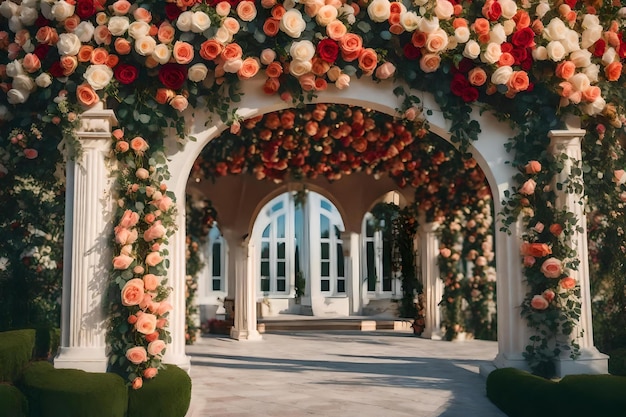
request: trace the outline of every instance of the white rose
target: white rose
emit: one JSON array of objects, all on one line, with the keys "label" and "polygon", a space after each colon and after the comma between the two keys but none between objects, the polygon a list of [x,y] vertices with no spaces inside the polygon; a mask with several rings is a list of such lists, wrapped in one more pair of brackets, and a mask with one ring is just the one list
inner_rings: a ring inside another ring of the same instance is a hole
[{"label": "white rose", "polygon": [[75,6],[66,2],[65,0],[61,0],[57,2],[52,6],[51,12],[54,18],[58,21],[63,21],[74,14]]},{"label": "white rose", "polygon": [[316,17],[316,21],[320,26],[325,27],[330,23],[337,19],[338,13],[337,8],[331,5],[325,5],[320,8]]},{"label": "white rose", "polygon": [[584,106],[584,112],[592,116],[598,114],[602,112],[606,106],[606,103],[603,97],[598,97],[595,101]]},{"label": "white rose", "polygon": [[156,47],[156,41],[153,37],[149,36],[145,36],[135,41],[134,48],[137,53],[143,56],[147,56],[151,55]]},{"label": "white rose", "polygon": [[198,11],[193,13],[191,20],[190,30],[195,33],[201,33],[208,29],[211,25],[211,21],[208,15],[202,11]]},{"label": "white rose", "polygon": [[498,23],[498,24],[494,25],[491,30],[490,33],[490,41],[491,43],[495,43],[499,45],[506,41],[507,36],[505,32],[504,28],[502,24]]},{"label": "white rose", "polygon": [[130,26],[130,22],[128,16],[114,16],[109,19],[108,26],[107,24],[109,30],[113,36],[120,36],[124,35]]},{"label": "white rose", "polygon": [[189,32],[191,29],[193,14],[195,12],[189,11],[185,11],[179,15],[176,21],[176,27],[180,30],[184,32]]},{"label": "white rose", "polygon": [[563,60],[566,54],[566,51],[562,43],[558,41],[550,41],[546,47],[546,49],[548,56],[552,61],[557,62]]},{"label": "white rose", "polygon": [[447,33],[442,29],[438,29],[427,36],[425,47],[429,52],[433,52],[435,53],[443,51],[448,47],[449,42]]},{"label": "white rose", "polygon": [[477,42],[473,40],[469,40],[465,45],[463,53],[463,56],[469,59],[476,59],[480,54],[481,50],[480,46]]},{"label": "white rose", "polygon": [[600,66],[596,64],[592,64],[582,69],[583,73],[588,77],[591,83],[597,83],[599,80]]},{"label": "white rose", "polygon": [[456,49],[458,45],[458,41],[457,40],[454,36],[450,36],[448,39],[448,43],[447,48],[448,50],[452,50]]},{"label": "white rose", "polygon": [[311,60],[315,54],[315,47],[311,41],[305,40],[294,42],[291,45],[289,52],[291,57],[295,60],[302,60],[304,61]]},{"label": "white rose", "polygon": [[512,19],[516,14],[518,9],[517,6],[516,2],[512,0],[498,0],[499,3],[501,7],[502,15],[505,19]]},{"label": "white rose", "polygon": [[605,50],[605,52],[602,57],[602,63],[606,66],[615,61],[618,60],[617,55],[617,53],[613,47],[610,47]]},{"label": "white rose", "polygon": [[39,16],[39,12],[35,8],[27,7],[22,6],[19,16],[20,21],[26,26],[32,26],[35,22]]},{"label": "white rose", "polygon": [[32,78],[25,74],[16,76],[12,80],[12,87],[19,90],[28,92],[32,92],[36,89],[36,85]]},{"label": "white rose", "polygon": [[373,0],[368,6],[367,11],[369,16],[372,21],[377,22],[384,22],[388,20],[390,16],[390,2],[387,0]]},{"label": "white rose", "polygon": [[591,65],[591,59],[592,55],[590,51],[581,49],[573,52],[570,54],[569,59],[574,63],[576,67],[583,68]]},{"label": "white rose", "polygon": [[40,11],[45,18],[49,20],[53,20],[53,16],[51,11],[52,5],[52,4],[47,1],[41,1],[40,6]]},{"label": "white rose", "polygon": [[21,2],[22,7],[37,8],[38,8],[39,5],[39,1],[37,0],[25,0]]},{"label": "white rose", "polygon": [[25,74],[25,70],[24,70],[21,62],[17,60],[14,60],[6,65],[6,73],[8,76],[13,78],[19,75],[24,74]]},{"label": "white rose", "polygon": [[624,18],[626,18],[626,7],[623,7],[619,9],[617,13],[619,17]]},{"label": "white rose", "polygon": [[36,77],[35,82],[39,87],[44,88],[49,87],[52,83],[52,77],[47,73],[41,73],[40,75]]},{"label": "white rose", "polygon": [[133,21],[129,26],[128,30],[128,34],[134,39],[139,39],[143,37],[148,35],[150,31],[150,26],[148,23],[141,21]]},{"label": "white rose", "polygon": [[542,46],[538,46],[537,48],[533,49],[532,54],[534,60],[537,61],[541,61],[546,60],[548,59],[548,55],[547,50],[546,48]]},{"label": "white rose", "polygon": [[294,60],[290,63],[289,68],[290,73],[296,77],[299,77],[305,74],[310,72],[312,69],[312,65],[311,61]]},{"label": "white rose", "polygon": [[12,88],[7,93],[7,101],[11,104],[20,104],[24,103],[28,100],[29,94],[28,92]]},{"label": "white rose", "polygon": [[160,64],[164,64],[168,62],[171,58],[172,52],[169,47],[165,44],[159,44],[154,47],[154,49],[151,54],[152,58]]},{"label": "white rose", "polygon": [[340,74],[335,82],[335,85],[337,89],[342,90],[348,88],[350,83],[350,77],[346,74]]},{"label": "white rose", "polygon": [[400,23],[405,30],[405,31],[410,32],[417,30],[419,22],[422,18],[413,11],[408,11],[405,13],[401,14],[400,19]]},{"label": "white rose", "polygon": [[239,58],[237,59],[232,59],[225,62],[224,61],[223,67],[224,71],[228,73],[237,73],[242,66],[243,64],[243,60]]},{"label": "white rose", "polygon": [[222,26],[222,27],[218,28],[214,36],[214,39],[223,44],[227,44],[231,42],[233,38],[233,34],[230,33],[226,28]]},{"label": "white rose", "polygon": [[1,15],[7,19],[11,18],[13,16],[18,14],[19,12],[19,5],[9,0],[6,0],[1,3],[0,4],[0,15]]},{"label": "white rose", "polygon": [[113,76],[113,70],[106,65],[90,65],[85,72],[83,76],[84,78],[90,85],[95,91],[105,88],[110,82]]},{"label": "white rose", "polygon": [[261,53],[260,56],[260,60],[263,65],[268,65],[276,59],[276,53],[273,49],[269,48],[265,48]]},{"label": "white rose", "polygon": [[496,43],[489,43],[485,51],[481,55],[481,61],[487,63],[492,64],[496,63],[501,58],[502,52],[500,45]]},{"label": "white rose", "polygon": [[198,63],[191,66],[188,70],[188,80],[195,82],[199,82],[203,81],[206,77],[208,73],[208,69],[204,63]]},{"label": "white rose", "polygon": [[338,77],[342,74],[342,71],[340,67],[336,66],[332,66],[328,71],[326,74],[329,80],[329,81],[333,82],[337,81]]},{"label": "white rose", "polygon": [[422,18],[419,22],[419,30],[426,33],[431,33],[440,28],[439,24],[439,20],[437,17],[433,17],[429,19],[425,18]]},{"label": "white rose", "polygon": [[450,19],[454,12],[454,7],[450,1],[446,0],[437,0],[435,5],[434,12],[438,19],[442,20],[446,20]]},{"label": "white rose", "polygon": [[56,45],[58,51],[61,56],[66,55],[77,55],[79,51],[82,44],[79,38],[73,33],[63,33],[59,35],[59,39]]},{"label": "white rose", "polygon": [[516,24],[514,20],[510,19],[503,22],[504,31],[507,36],[510,36],[516,29]]},{"label": "white rose", "polygon": [[354,15],[354,9],[351,5],[345,4],[343,4],[340,8],[340,14],[346,19],[347,23],[351,25],[355,23],[356,19]]},{"label": "white rose", "polygon": [[95,29],[93,24],[89,21],[81,21],[75,29],[74,34],[78,36],[79,40],[83,43],[86,43],[92,40]]},{"label": "white rose", "polygon": [[603,32],[603,28],[601,25],[597,25],[585,29],[582,34],[581,41],[581,48],[587,49],[595,43],[595,42],[601,38]]},{"label": "white rose", "polygon": [[579,35],[575,30],[567,30],[564,38],[560,41],[563,45],[568,54],[569,53],[575,51],[580,50]]},{"label": "white rose", "polygon": [[599,17],[597,15],[593,14],[586,14],[583,18],[581,25],[582,25],[583,29],[587,29],[600,25]]},{"label": "white rose", "polygon": [[16,33],[23,29],[24,29],[24,27],[20,19],[19,20],[19,16],[16,15],[9,18],[9,30],[14,33]]},{"label": "white rose", "polygon": [[469,28],[465,26],[461,26],[457,28],[456,27],[454,34],[454,36],[457,42],[462,44],[468,42],[470,34]]},{"label": "white rose", "polygon": [[580,91],[582,92],[589,88],[591,84],[589,78],[583,73],[576,73],[568,80],[572,85],[575,91]]},{"label": "white rose", "polygon": [[27,39],[22,46],[22,50],[23,49],[25,53],[31,53],[34,51],[35,47],[33,44],[31,39]]},{"label": "white rose", "polygon": [[506,85],[511,77],[513,73],[513,69],[509,66],[501,66],[495,70],[491,77],[491,82],[497,85]]},{"label": "white rose", "polygon": [[542,2],[538,4],[536,8],[535,13],[539,19],[543,18],[546,13],[551,9],[550,5],[546,2]]},{"label": "white rose", "polygon": [[543,37],[549,41],[560,40],[564,38],[566,33],[569,29],[568,29],[563,21],[555,17],[550,22],[544,29],[543,33]]},{"label": "white rose", "polygon": [[293,38],[299,38],[306,27],[306,23],[303,18],[301,12],[297,9],[288,9],[284,14],[281,19],[280,24],[280,29],[289,36]]}]

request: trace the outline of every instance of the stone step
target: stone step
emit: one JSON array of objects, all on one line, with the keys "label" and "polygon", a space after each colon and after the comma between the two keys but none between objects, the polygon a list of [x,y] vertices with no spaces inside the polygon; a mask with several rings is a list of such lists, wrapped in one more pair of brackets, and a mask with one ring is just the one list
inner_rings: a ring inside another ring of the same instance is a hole
[{"label": "stone step", "polygon": [[258,320],[257,328],[260,333],[276,331],[302,331],[347,330],[370,331],[383,330],[406,331],[412,330],[412,321],[408,319],[375,319],[335,318],[331,319],[317,318],[288,319],[270,318]]}]

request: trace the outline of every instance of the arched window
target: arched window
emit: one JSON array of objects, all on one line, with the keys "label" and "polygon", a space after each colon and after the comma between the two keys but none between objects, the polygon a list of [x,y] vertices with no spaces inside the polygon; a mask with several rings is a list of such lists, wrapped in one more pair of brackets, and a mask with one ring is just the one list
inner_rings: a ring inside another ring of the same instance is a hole
[{"label": "arched window", "polygon": [[367,283],[367,289],[368,293],[376,295],[394,295],[398,292],[397,272],[393,270],[393,243],[385,232],[391,225],[382,220],[377,220],[371,213],[367,213],[364,217],[362,226],[363,258],[362,264],[363,276]]},{"label": "arched window", "polygon": [[227,292],[227,264],[226,260],[227,248],[226,242],[223,238],[216,222],[209,231],[206,244],[203,251],[204,271],[199,281],[199,304],[211,303],[210,299],[215,299],[215,297],[224,297]]}]

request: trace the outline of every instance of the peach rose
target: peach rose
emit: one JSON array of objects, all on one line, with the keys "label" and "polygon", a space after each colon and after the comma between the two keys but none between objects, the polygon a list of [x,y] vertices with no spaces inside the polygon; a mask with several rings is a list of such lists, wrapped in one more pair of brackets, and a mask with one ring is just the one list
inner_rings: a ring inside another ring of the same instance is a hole
[{"label": "peach rose", "polygon": [[622,63],[618,61],[615,61],[610,63],[605,67],[604,71],[608,81],[617,81],[621,77],[622,71]]},{"label": "peach rose", "polygon": [[170,197],[166,196],[160,196],[162,197],[153,200],[152,203],[154,205],[160,210],[163,211],[167,211],[171,205],[172,201]]},{"label": "peach rose", "polygon": [[117,1],[113,3],[110,7],[114,14],[120,16],[125,15],[129,12],[131,5],[130,1],[124,0],[117,0]]},{"label": "peach rose", "polygon": [[615,170],[614,172],[613,181],[618,185],[620,185],[626,183],[626,172],[623,170]]},{"label": "peach rose", "polygon": [[582,99],[587,102],[592,103],[601,97],[601,91],[599,87],[597,86],[591,86],[582,91]]},{"label": "peach rose", "polygon": [[255,58],[249,57],[244,59],[241,67],[237,73],[240,80],[241,79],[249,79],[253,77],[258,73],[260,66],[259,61]]},{"label": "peach rose", "polygon": [[548,289],[542,293],[542,295],[548,302],[552,302],[554,300],[555,296],[554,290]]},{"label": "peach rose", "polygon": [[428,51],[432,53],[437,53],[445,50],[448,45],[448,37],[446,33],[443,29],[438,29],[432,33],[429,33],[426,40],[425,46]]},{"label": "peach rose", "polygon": [[149,147],[146,141],[141,137],[134,137],[130,142],[130,146],[133,151],[137,154],[140,155],[144,153]]},{"label": "peach rose", "polygon": [[563,80],[567,80],[570,78],[575,74],[576,70],[576,65],[571,61],[567,60],[562,62],[557,65],[556,70],[556,75],[559,77],[565,79]]},{"label": "peach rose", "polygon": [[375,74],[377,78],[382,79],[387,79],[392,76],[395,72],[396,68],[392,63],[387,61],[380,65],[376,70]]},{"label": "peach rose", "polygon": [[162,316],[167,313],[173,310],[173,307],[171,303],[167,301],[164,301],[160,303],[156,312],[159,316]]},{"label": "peach rose", "polygon": [[113,265],[114,269],[119,270],[123,270],[128,269],[134,260],[135,259],[127,255],[121,254],[120,255],[113,258]]},{"label": "peach rose", "polygon": [[522,186],[519,191],[521,194],[526,195],[530,195],[534,194],[537,183],[532,179],[528,179]]},{"label": "peach rose", "polygon": [[[260,62],[264,65],[270,65],[276,58],[276,52],[270,48],[266,48],[261,52],[260,57]],[[281,68],[281,74],[282,72],[282,66]]]},{"label": "peach rose", "polygon": [[157,38],[161,43],[165,44],[169,44],[173,41],[175,34],[175,28],[168,22],[163,22],[159,27],[157,33]]},{"label": "peach rose", "polygon": [[188,64],[193,60],[194,56],[194,51],[193,46],[186,42],[176,41],[173,48],[173,56],[177,63],[182,64]]},{"label": "peach rose", "polygon": [[468,72],[468,79],[471,85],[477,86],[481,86],[484,85],[487,80],[487,75],[485,71],[481,68],[480,67],[476,67],[474,68]]},{"label": "peach rose", "polygon": [[176,95],[174,91],[166,88],[158,88],[156,94],[155,99],[158,103],[162,104],[166,104],[167,103]]},{"label": "peach rose", "polygon": [[148,334],[145,337],[146,341],[150,343],[160,338],[158,337],[160,336],[158,331],[155,331],[155,332]]},{"label": "peach rose", "polygon": [[237,6],[236,11],[240,19],[246,22],[250,22],[254,20],[257,14],[256,6],[255,6],[254,2],[245,0],[240,2]]},{"label": "peach rose", "polygon": [[338,41],[344,37],[347,33],[347,29],[343,22],[339,20],[335,20],[331,22],[326,26],[326,33],[328,37],[336,41]]},{"label": "peach rose", "polygon": [[298,80],[301,86],[304,91],[314,91],[315,89],[315,75],[311,73],[308,73],[301,76],[300,76]]},{"label": "peach rose", "polygon": [[563,271],[563,267],[562,263],[559,259],[555,258],[549,258],[544,261],[541,267],[541,272],[548,278],[559,278]]},{"label": "peach rose", "polygon": [[143,283],[145,290],[150,291],[155,291],[159,284],[159,279],[156,275],[152,274],[147,274],[143,276]]},{"label": "peach rose", "polygon": [[155,377],[158,373],[158,369],[153,367],[151,367],[146,369],[145,369],[142,374],[145,379],[151,379]]},{"label": "peach rose", "polygon": [[240,29],[240,25],[238,20],[234,18],[230,17],[226,17],[222,23],[222,27],[224,27],[230,34],[234,35],[238,33]]},{"label": "peach rose", "polygon": [[358,58],[358,63],[359,67],[367,74],[371,74],[375,70],[378,63],[378,56],[375,50],[371,48],[366,48],[361,51]]},{"label": "peach rose", "polygon": [[341,52],[342,57],[345,61],[350,62],[358,59],[360,55],[363,48],[363,43],[362,39],[359,35],[352,33],[348,33],[339,40],[339,45]]},{"label": "peach rose", "polygon": [[132,363],[136,365],[140,364],[147,361],[147,353],[145,348],[141,346],[135,346],[135,347],[128,349],[125,356]]},{"label": "peach rose", "polygon": [[235,43],[232,43],[225,46],[221,53],[221,57],[226,61],[230,60],[239,59],[242,57],[242,50],[241,46]]},{"label": "peach rose", "polygon": [[435,71],[439,68],[441,60],[440,56],[436,54],[424,54],[420,60],[420,66],[421,70],[427,73],[431,73]]},{"label": "peach rose", "polygon": [[218,15],[223,17],[228,16],[231,10],[232,6],[226,1],[221,1],[214,7],[216,8],[216,12]]},{"label": "peach rose", "polygon": [[528,174],[535,174],[540,172],[542,168],[541,163],[535,160],[530,160],[525,167],[525,172]]},{"label": "peach rose", "polygon": [[78,61],[76,56],[65,55],[60,58],[59,62],[65,76],[68,76],[73,74],[78,66]]},{"label": "peach rose", "polygon": [[521,246],[521,254],[525,256],[531,256],[537,258],[544,257],[552,253],[551,248],[547,244],[543,243],[532,243],[524,242]]},{"label": "peach rose", "polygon": [[138,234],[137,230],[135,228],[131,229],[121,227],[117,226],[114,230],[115,230],[115,239],[118,244],[123,245],[128,245],[133,243],[137,240]]},{"label": "peach rose", "polygon": [[57,32],[54,28],[47,26],[42,26],[37,32],[35,37],[38,42],[42,44],[53,45],[58,42],[59,36]]},{"label": "peach rose", "polygon": [[130,306],[137,305],[143,300],[144,296],[144,284],[143,279],[135,278],[128,281],[124,286],[121,293],[122,304],[125,306]]},{"label": "peach rose", "polygon": [[146,257],[145,262],[147,265],[153,267],[159,264],[163,261],[163,259],[159,253],[160,252],[150,252]]},{"label": "peach rose", "polygon": [[143,387],[143,381],[141,377],[136,377],[132,382],[131,386],[132,386],[133,389],[137,390]]},{"label": "peach rose", "polygon": [[529,86],[529,79],[528,74],[524,71],[513,71],[513,72],[507,83],[507,87],[512,91],[519,92],[527,90]]},{"label": "peach rose", "polygon": [[168,104],[172,105],[170,106],[180,112],[184,111],[188,106],[188,100],[185,96],[181,95],[175,95]]},{"label": "peach rose", "polygon": [[166,345],[164,341],[159,339],[149,343],[148,348],[147,350],[149,355],[155,356],[160,355],[163,351],[165,349]]},{"label": "peach rose", "polygon": [[106,49],[99,47],[93,50],[90,60],[92,64],[101,65],[106,65],[107,62],[109,57],[109,54]]},{"label": "peach rose", "polygon": [[23,69],[29,73],[33,73],[37,71],[41,68],[41,63],[37,55],[31,54],[33,53],[29,53],[24,56],[22,63]]},{"label": "peach rose", "polygon": [[130,147],[127,141],[120,141],[118,142],[117,142],[115,147],[116,151],[120,153],[124,153],[128,151]]},{"label": "peach rose", "polygon": [[139,219],[139,214],[129,209],[127,209],[122,216],[119,223],[119,227],[131,229],[133,227],[138,223]]},{"label": "peach rose", "polygon": [[531,307],[537,310],[544,310],[548,308],[549,306],[549,302],[541,295],[536,295],[532,298],[531,303]]},{"label": "peach rose", "polygon": [[163,238],[166,233],[166,229],[161,223],[161,221],[156,221],[144,232],[143,237],[145,241],[149,242],[154,240]]},{"label": "peach rose", "polygon": [[560,285],[562,289],[569,290],[574,289],[576,285],[576,280],[572,277],[567,276],[569,277],[562,278],[559,282],[559,286]]},{"label": "peach rose", "polygon": [[148,313],[144,313],[139,316],[137,321],[135,324],[137,331],[143,334],[148,334],[153,333],[156,329],[156,325],[157,319],[155,315]]}]

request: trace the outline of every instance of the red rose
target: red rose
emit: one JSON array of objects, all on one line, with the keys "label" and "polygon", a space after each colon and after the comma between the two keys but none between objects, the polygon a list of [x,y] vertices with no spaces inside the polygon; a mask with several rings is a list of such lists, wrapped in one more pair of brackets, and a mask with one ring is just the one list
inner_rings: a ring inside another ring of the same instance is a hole
[{"label": "red rose", "polygon": [[49,73],[55,78],[59,78],[64,76],[64,71],[59,61],[57,61],[53,63],[49,69]]},{"label": "red rose", "polygon": [[501,6],[497,0],[493,1],[488,1],[483,8],[483,14],[491,21],[495,21],[500,18],[502,13]]},{"label": "red rose", "polygon": [[593,54],[595,57],[601,57],[604,55],[606,48],[606,43],[603,39],[600,39],[594,43]]},{"label": "red rose", "polygon": [[172,63],[167,63],[162,66],[159,71],[159,79],[164,87],[174,90],[180,89],[183,85],[187,77],[187,72],[186,67],[180,64]]},{"label": "red rose", "polygon": [[36,19],[35,24],[37,28],[45,27],[46,26],[50,26],[51,22],[51,21],[47,19],[42,15],[40,14],[38,18]]},{"label": "red rose", "polygon": [[623,34],[621,32],[618,36],[620,41],[620,44],[618,50],[618,54],[621,59],[622,59],[626,58],[626,42],[624,42],[622,38],[623,36]]},{"label": "red rose", "polygon": [[317,53],[322,60],[331,64],[335,62],[337,58],[339,51],[339,47],[336,41],[331,39],[327,38],[320,41],[317,46]]},{"label": "red rose", "polygon": [[565,1],[570,8],[574,8],[578,0],[565,0]]},{"label": "red rose", "polygon": [[520,48],[532,47],[535,43],[534,41],[535,35],[534,31],[529,27],[524,28],[514,32],[511,40],[514,45]]},{"label": "red rose", "polygon": [[120,64],[115,67],[114,71],[114,75],[117,80],[122,84],[128,85],[135,81],[138,75],[138,69],[132,65],[126,64]]},{"label": "red rose", "polygon": [[96,10],[94,5],[93,0],[78,0],[76,4],[75,10],[77,15],[82,19],[87,19],[95,14]]},{"label": "red rose", "polygon": [[473,87],[468,87],[462,91],[461,97],[463,101],[467,103],[476,101],[478,99],[479,93],[477,88]]},{"label": "red rose", "polygon": [[177,3],[167,3],[165,6],[165,13],[168,20],[173,21],[178,18],[180,14],[182,14],[183,11],[175,4]]},{"label": "red rose", "polygon": [[510,52],[513,57],[515,62],[514,63],[515,65],[519,65],[525,61],[527,60],[528,54],[527,49],[525,48],[516,48],[510,51]]},{"label": "red rose", "polygon": [[420,48],[415,47],[412,43],[408,42],[410,43],[405,44],[403,48],[403,52],[405,57],[409,60],[416,60],[420,58],[421,54]]},{"label": "red rose", "polygon": [[458,72],[453,78],[450,85],[451,92],[455,95],[460,97],[463,95],[463,91],[471,86],[468,80],[465,76]]},{"label": "red rose", "polygon": [[475,66],[472,60],[465,58],[463,58],[458,64],[458,72],[466,74]]},{"label": "red rose", "polygon": [[40,60],[41,61],[43,61],[47,55],[50,49],[50,45],[44,44],[38,44],[35,48],[33,52],[33,54],[37,56]]}]

